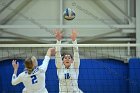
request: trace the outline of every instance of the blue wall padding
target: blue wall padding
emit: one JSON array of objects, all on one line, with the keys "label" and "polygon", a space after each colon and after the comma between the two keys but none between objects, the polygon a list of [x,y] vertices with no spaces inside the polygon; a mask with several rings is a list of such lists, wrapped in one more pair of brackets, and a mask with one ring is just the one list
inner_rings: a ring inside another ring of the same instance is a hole
[{"label": "blue wall padding", "polygon": [[130,77],[129,84],[129,93],[140,93],[140,58],[131,58],[129,61],[129,79]]},{"label": "blue wall padding", "polygon": [[[3,91],[0,93],[21,93],[21,89],[23,88],[23,84],[22,83],[17,86],[12,86],[11,83],[11,79],[13,72],[13,68],[11,62],[12,64],[12,60],[6,60],[2,62],[0,62],[0,74],[1,78],[0,76],[2,82],[0,82],[1,84],[0,85],[3,85],[0,87],[0,91]],[[23,63],[19,61],[21,61],[22,60],[18,60],[20,63],[20,67],[18,73],[19,74],[22,70],[23,72]],[[1,88],[2,86],[2,90]]]},{"label": "blue wall padding", "polygon": [[124,64],[116,60],[107,59],[99,60],[84,59],[82,60],[81,61],[80,71],[79,80],[79,84],[81,89],[86,93],[128,93],[128,83],[125,79],[125,77],[128,77],[128,68],[127,64]]},{"label": "blue wall padding", "polygon": [[[129,76],[128,69],[128,64],[124,64],[123,62],[117,60],[107,59],[81,59],[81,62],[79,76],[78,82],[79,84],[79,88],[86,93],[129,93],[129,84],[128,80]],[[13,69],[11,63],[12,60],[7,60],[0,62],[0,93],[21,93],[21,92],[23,88],[24,87],[22,83],[15,86],[12,86],[11,83],[11,79],[13,71]],[[51,60],[48,66],[48,69],[46,73],[46,87],[49,92],[50,93],[58,93],[59,89],[58,83],[59,85],[59,83],[57,75],[56,68],[54,60]],[[22,72],[24,68],[23,61],[24,60],[18,60],[20,64],[20,67],[18,73]],[[40,66],[42,59],[38,60]]]}]

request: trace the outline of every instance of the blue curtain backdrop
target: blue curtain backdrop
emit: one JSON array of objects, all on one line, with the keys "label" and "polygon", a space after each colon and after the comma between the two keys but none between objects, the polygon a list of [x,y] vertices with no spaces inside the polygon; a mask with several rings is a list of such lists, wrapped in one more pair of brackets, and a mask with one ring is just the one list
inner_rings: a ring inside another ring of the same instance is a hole
[{"label": "blue curtain backdrop", "polygon": [[[129,60],[129,64],[126,64],[118,60],[108,59],[81,59],[80,71],[78,80],[79,86],[80,89],[86,93],[140,93],[140,59],[133,58]],[[21,92],[24,87],[22,83],[18,84],[19,85],[13,86],[11,84],[11,79],[13,72],[13,68],[11,64],[11,61],[13,60],[6,60],[1,62],[0,63],[0,93],[21,93]],[[50,93],[58,93],[59,89],[59,85],[58,87],[59,82],[56,71],[55,60],[51,60],[49,63],[48,69],[46,73],[46,87],[49,92]],[[18,61],[20,64],[18,72],[18,74],[23,71],[24,67],[23,62],[23,60],[18,60]],[[42,59],[39,59],[39,66],[42,62]]]}]

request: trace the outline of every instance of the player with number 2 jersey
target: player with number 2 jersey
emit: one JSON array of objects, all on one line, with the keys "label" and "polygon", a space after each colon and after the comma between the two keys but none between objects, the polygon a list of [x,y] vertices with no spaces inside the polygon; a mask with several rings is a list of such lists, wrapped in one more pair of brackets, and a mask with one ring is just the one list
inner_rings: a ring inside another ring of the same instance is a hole
[{"label": "player with number 2 jersey", "polygon": [[14,60],[13,59],[12,63],[14,69],[14,72],[12,78],[12,85],[16,85],[20,83],[21,82],[23,82],[24,86],[25,86],[24,91],[24,93],[48,93],[47,89],[45,87],[45,73],[47,69],[48,65],[51,55],[54,55],[55,53],[55,49],[53,48],[49,48],[46,55],[44,60],[43,61],[42,65],[38,66],[35,66],[34,63],[32,59],[32,57],[30,57],[26,58],[24,63],[25,65],[25,71],[24,71],[17,76],[17,72],[19,65],[19,63]]}]

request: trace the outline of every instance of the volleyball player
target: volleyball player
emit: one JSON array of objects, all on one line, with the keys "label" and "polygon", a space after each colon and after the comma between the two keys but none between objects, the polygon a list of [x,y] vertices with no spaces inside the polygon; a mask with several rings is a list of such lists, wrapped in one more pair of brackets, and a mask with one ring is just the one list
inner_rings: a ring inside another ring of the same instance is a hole
[{"label": "volleyball player", "polygon": [[[31,56],[33,57],[31,59],[34,66],[38,66],[38,62],[35,56]],[[26,90],[26,88],[23,88],[22,93],[27,93]]]},{"label": "volleyball player", "polygon": [[[74,53],[74,59],[73,56],[69,53],[65,53],[61,56],[60,50],[61,51],[60,47],[57,46],[56,49],[56,56],[55,54],[56,60],[57,73],[59,80],[59,93],[83,93],[78,87],[78,82],[79,68],[80,62],[78,50],[78,47],[73,47]],[[55,33],[55,36],[57,40],[57,44],[61,44],[62,34],[58,29]],[[77,44],[77,43],[76,39],[77,35],[76,31],[72,31],[71,39],[72,39],[73,44]]]},{"label": "volleyball player", "polygon": [[43,61],[42,65],[38,66],[37,67],[35,63],[34,65],[35,61],[34,63],[34,57],[30,57],[26,58],[24,63],[25,65],[26,70],[25,71],[21,73],[17,76],[17,72],[19,65],[19,63],[14,60],[13,59],[12,63],[14,69],[14,72],[12,78],[12,85],[16,85],[21,82],[23,82],[23,83],[25,87],[23,91],[25,93],[48,93],[47,89],[45,87],[45,73],[47,69],[48,65],[51,55],[54,55],[55,53],[55,49],[53,48],[49,48],[47,52],[44,60]]}]

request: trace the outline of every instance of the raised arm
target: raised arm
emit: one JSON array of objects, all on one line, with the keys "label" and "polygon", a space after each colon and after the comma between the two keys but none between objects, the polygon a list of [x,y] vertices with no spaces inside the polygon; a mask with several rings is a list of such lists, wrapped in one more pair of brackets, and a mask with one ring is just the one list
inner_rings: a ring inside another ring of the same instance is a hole
[{"label": "raised arm", "polygon": [[42,64],[40,67],[40,69],[41,69],[45,72],[47,69],[49,62],[51,56],[54,55],[55,55],[55,48],[49,48],[46,54]]},{"label": "raised arm", "polygon": [[[62,63],[61,50],[60,46],[56,46],[56,51],[55,58],[56,62],[55,62],[57,69],[60,69],[62,67]],[[55,44],[61,44],[62,34],[59,30],[56,30],[55,32],[55,36],[57,40],[57,43]]]},{"label": "raised arm", "polygon": [[[79,51],[77,46],[75,46],[74,48],[73,46],[74,54],[74,65],[75,69],[79,69],[80,62]],[[72,42],[73,44],[77,44],[77,39],[76,41],[77,36],[77,32],[74,30],[72,30],[72,32],[71,36]]]},{"label": "raised arm", "polygon": [[21,82],[21,76],[20,74],[17,78],[17,72],[19,67],[19,63],[17,62],[15,61],[17,60],[13,60],[12,63],[13,69],[14,67],[14,72],[12,76],[12,82],[11,80],[12,85],[16,85]]}]

